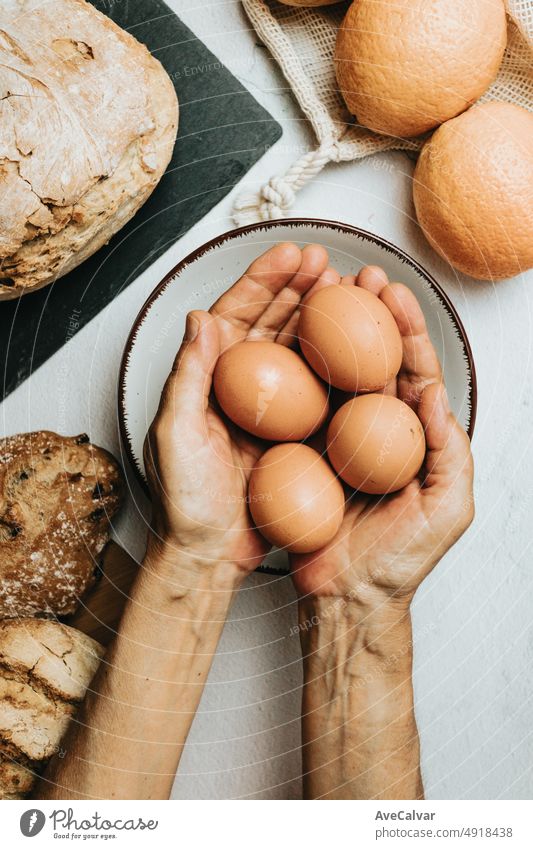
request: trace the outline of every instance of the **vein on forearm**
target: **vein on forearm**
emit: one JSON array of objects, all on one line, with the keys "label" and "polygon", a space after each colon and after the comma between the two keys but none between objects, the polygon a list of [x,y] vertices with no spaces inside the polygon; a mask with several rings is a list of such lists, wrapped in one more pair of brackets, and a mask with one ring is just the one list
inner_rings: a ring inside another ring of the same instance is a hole
[{"label": "vein on forearm", "polygon": [[324,598],[300,602],[301,641],[304,658],[304,681],[302,725],[304,745],[303,752],[306,794],[316,798],[376,798],[388,789],[395,794],[409,794],[407,798],[421,796],[418,762],[418,737],[414,718],[411,676],[412,648],[410,619],[407,613],[368,614],[353,601],[332,607],[332,600]]},{"label": "vein on forearm", "polygon": [[233,593],[213,591],[208,581],[177,598],[163,592],[160,581],[154,581],[149,569],[139,576],[125,610],[118,635],[108,652],[88,692],[80,714],[70,730],[63,747],[68,753],[63,760],[55,759],[39,787],[41,798],[167,798],[190,726],[198,706]]}]

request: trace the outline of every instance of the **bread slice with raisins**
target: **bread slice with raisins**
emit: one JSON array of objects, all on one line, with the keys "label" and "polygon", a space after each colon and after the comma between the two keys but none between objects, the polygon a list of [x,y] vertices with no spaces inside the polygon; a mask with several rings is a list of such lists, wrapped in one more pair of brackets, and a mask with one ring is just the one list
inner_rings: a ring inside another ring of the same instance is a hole
[{"label": "bread slice with raisins", "polygon": [[124,480],[119,464],[106,450],[90,444],[88,436],[65,437],[46,431],[15,435],[0,441],[0,619],[44,613],[62,616],[73,613],[80,598],[93,583],[102,551],[110,536],[111,522],[124,499]]}]

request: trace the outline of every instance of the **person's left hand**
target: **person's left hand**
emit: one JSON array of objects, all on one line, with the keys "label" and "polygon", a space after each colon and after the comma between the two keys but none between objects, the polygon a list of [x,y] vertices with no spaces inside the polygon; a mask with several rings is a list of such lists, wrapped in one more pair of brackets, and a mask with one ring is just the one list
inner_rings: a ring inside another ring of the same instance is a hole
[{"label": "person's left hand", "polygon": [[153,506],[153,522],[148,549],[172,564],[185,554],[189,563],[192,556],[200,571],[223,562],[223,574],[231,579],[236,575],[241,577],[257,567],[270,547],[253,526],[247,506],[247,484],[253,466],[265,445],[235,427],[220,413],[210,396],[213,370],[219,353],[237,341],[262,339],[284,344],[292,344],[296,335],[300,302],[303,296],[323,286],[339,282],[339,274],[329,267],[327,250],[318,245],[308,245],[302,250],[292,243],[276,245],[257,259],[239,281],[220,297],[208,312],[194,311],[188,315],[186,335],[164,389],[158,411],[145,442],[145,464]]},{"label": "person's left hand", "polygon": [[380,297],[396,319],[403,343],[403,362],[398,376],[384,391],[397,396],[412,407],[420,419],[425,430],[427,453],[421,474],[404,489],[391,495],[375,497],[353,492],[348,502],[345,516],[337,536],[321,550],[308,555],[292,555],[293,579],[300,597],[318,597],[337,596],[362,604],[367,611],[387,611],[390,603],[407,609],[419,584],[472,522],[474,515],[473,482],[473,463],[468,436],[452,414],[443,382],[440,364],[428,334],[423,313],[413,293],[401,283],[390,283],[382,269],[367,266],[356,278],[344,278],[342,282],[362,286]]}]

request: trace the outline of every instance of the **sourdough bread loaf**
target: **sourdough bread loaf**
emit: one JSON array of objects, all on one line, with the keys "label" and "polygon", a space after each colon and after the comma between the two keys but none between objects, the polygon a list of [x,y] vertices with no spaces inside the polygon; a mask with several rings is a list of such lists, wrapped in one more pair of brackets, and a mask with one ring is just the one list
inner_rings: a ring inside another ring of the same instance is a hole
[{"label": "sourdough bread loaf", "polygon": [[172,155],[178,123],[178,106],[173,84],[160,64],[143,45],[84,0],[4,0],[0,7],[0,299],[12,298],[43,286],[64,275],[105,244],[138,210],[158,183]]},{"label": "sourdough bread loaf", "polygon": [[0,622],[0,798],[9,799],[22,798],[30,792],[35,780],[51,757],[60,750],[61,740],[97,669],[104,650],[98,643],[79,631],[59,623],[42,619],[20,619]]},{"label": "sourdough bread loaf", "polygon": [[124,484],[121,469],[113,457],[106,451],[90,444],[87,436],[63,437],[50,432],[42,431],[9,437],[0,441],[0,619],[44,613],[59,615],[70,614],[75,610],[80,597],[94,581],[100,555],[110,536],[110,522],[124,499]]}]

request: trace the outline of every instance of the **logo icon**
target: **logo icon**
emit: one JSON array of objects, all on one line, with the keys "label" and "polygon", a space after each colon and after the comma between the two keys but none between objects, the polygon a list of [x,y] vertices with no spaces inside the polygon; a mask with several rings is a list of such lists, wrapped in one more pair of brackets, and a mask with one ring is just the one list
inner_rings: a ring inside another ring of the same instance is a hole
[{"label": "logo icon", "polygon": [[23,813],[20,819],[20,829],[23,835],[27,837],[33,837],[40,833],[44,826],[46,821],[45,813],[37,809],[30,809]]}]

